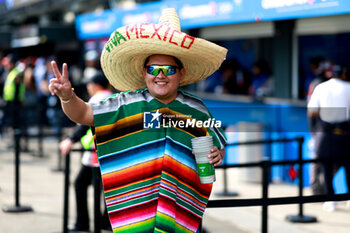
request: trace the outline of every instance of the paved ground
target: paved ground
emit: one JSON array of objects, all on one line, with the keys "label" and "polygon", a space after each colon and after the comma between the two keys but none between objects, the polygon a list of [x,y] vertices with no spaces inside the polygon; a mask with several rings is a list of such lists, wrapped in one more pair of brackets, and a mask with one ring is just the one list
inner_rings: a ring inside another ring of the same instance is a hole
[{"label": "paved ground", "polygon": [[[25,213],[7,213],[0,210],[0,233],[23,233],[62,232],[62,225],[64,174],[60,172],[53,172],[52,168],[57,167],[57,141],[53,138],[44,140],[44,157],[37,157],[29,153],[21,153],[20,180],[20,205],[30,205],[34,211]],[[322,232],[334,232],[345,233],[350,232],[350,209],[345,208],[345,202],[339,202],[336,212],[327,212],[323,210],[321,203],[303,205],[305,214],[317,217],[319,223],[305,224],[296,224],[285,221],[285,217],[289,214],[297,214],[297,205],[274,206],[269,208],[269,232],[291,232],[295,233]],[[203,223],[206,230],[211,233],[231,233],[260,232],[261,226],[260,218],[261,212],[261,207],[223,208],[207,209]],[[7,139],[1,138],[0,143],[0,207],[15,205],[14,184],[14,153],[7,148],[9,144]],[[260,185],[241,182],[233,177],[239,177],[238,170],[230,170],[229,189],[240,194],[237,198],[255,198],[260,197],[261,191]],[[297,194],[297,187],[283,184],[272,184],[269,189],[270,196],[292,196]],[[80,153],[72,154],[71,183],[76,175],[80,164]],[[74,187],[70,186],[70,214],[69,223],[73,225],[75,217]],[[214,191],[211,199],[220,198],[214,195],[222,190],[222,171],[217,171],[217,181],[214,186]],[[37,147],[37,141],[32,139],[29,143],[29,149],[35,151]],[[89,189],[89,194],[91,198],[93,189]],[[90,207],[90,216],[94,216]],[[305,194],[310,193],[306,187]],[[92,198],[89,199],[92,208]]]}]

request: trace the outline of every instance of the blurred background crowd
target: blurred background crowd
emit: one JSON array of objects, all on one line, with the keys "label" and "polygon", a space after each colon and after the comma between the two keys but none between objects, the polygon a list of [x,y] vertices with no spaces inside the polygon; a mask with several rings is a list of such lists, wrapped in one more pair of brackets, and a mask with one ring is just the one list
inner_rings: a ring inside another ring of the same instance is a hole
[{"label": "blurred background crowd", "polygon": [[[11,112],[10,106],[17,96],[19,104],[27,110],[22,118],[28,125],[37,124],[40,120],[42,124],[51,126],[55,129],[55,133],[60,133],[61,127],[69,125],[70,121],[65,117],[61,109],[59,99],[55,96],[50,95],[48,87],[49,82],[54,76],[50,62],[58,59],[54,55],[35,57],[37,56],[20,57],[10,52],[1,58],[0,73],[0,105],[4,109],[0,118],[1,127],[0,134],[5,124],[11,124],[13,118],[8,116]],[[84,66],[81,67],[76,64],[70,64],[70,77],[74,86],[76,93],[87,101],[89,97],[86,85],[89,80],[100,71],[99,60],[99,55],[97,51],[92,50],[85,53],[84,58]],[[57,122],[60,118],[64,122]]]},{"label": "blurred background crowd", "polygon": [[[55,77],[50,64],[52,60],[64,61],[60,58],[54,55],[42,56],[27,56],[23,57],[12,52],[5,54],[3,51],[0,55],[1,60],[0,67],[0,105],[5,106],[7,102],[14,101],[14,96],[16,89],[8,90],[10,85],[17,85],[21,91],[19,98],[20,102],[28,109],[26,118],[34,120],[42,116],[45,123],[53,126],[57,125],[55,114],[61,114],[59,101],[56,96],[51,96],[48,89],[49,80]],[[235,59],[231,59],[224,62],[219,71],[215,73],[213,77],[200,84],[203,86],[201,91],[212,92],[219,94],[229,94],[259,96],[273,96],[273,77],[268,64],[265,60],[256,61],[250,69],[245,68]],[[101,70],[99,59],[100,55],[98,50],[89,50],[84,53],[82,64],[77,63],[79,59],[74,62],[69,63],[69,76],[72,81],[76,93],[85,100],[89,99],[86,87],[87,81]],[[3,126],[6,122],[4,113],[0,118]],[[16,80],[12,80],[12,77],[15,72]],[[38,112],[37,106],[41,107]],[[191,90],[191,87],[186,88]],[[119,90],[112,90],[116,92]]]},{"label": "blurred background crowd", "polygon": [[[50,79],[54,77],[50,63],[52,60],[56,60],[61,64],[68,61],[70,74],[69,75],[77,94],[85,100],[89,99],[86,87],[87,81],[97,73],[101,71],[99,59],[101,51],[95,49],[87,50],[83,50],[82,57],[70,57],[70,53],[66,54],[62,56],[54,54],[38,56],[22,55],[20,49],[0,50],[0,106],[4,108],[7,102],[12,102],[14,97],[5,92],[12,83],[18,85],[20,89],[20,101],[27,109],[26,114],[27,124],[33,124],[39,118],[45,125],[50,125],[56,128],[56,134],[59,130],[56,116],[65,117],[60,108],[60,104],[56,96],[49,95],[48,84]],[[258,99],[266,97],[274,97],[274,89],[277,88],[274,83],[275,78],[267,60],[261,58],[253,62],[251,66],[243,65],[237,58],[231,58],[223,62],[219,70],[209,78],[198,85],[194,86],[188,86],[184,88],[189,90],[220,94],[231,94],[233,101],[238,95],[249,96]],[[300,69],[299,76],[303,81],[300,85],[298,99],[307,101],[311,96],[314,89],[317,85],[333,77],[339,77],[350,81],[347,64],[337,63],[329,58],[321,56],[314,56],[309,59],[308,67],[304,70]],[[6,117],[6,110],[0,114],[0,134],[2,131],[2,127],[12,119]],[[11,77],[11,73],[15,72],[17,77],[15,83]],[[69,120],[65,119],[63,125],[69,124]],[[16,88],[7,91],[8,92],[15,92]],[[111,91],[119,92],[111,87],[110,87]]]}]

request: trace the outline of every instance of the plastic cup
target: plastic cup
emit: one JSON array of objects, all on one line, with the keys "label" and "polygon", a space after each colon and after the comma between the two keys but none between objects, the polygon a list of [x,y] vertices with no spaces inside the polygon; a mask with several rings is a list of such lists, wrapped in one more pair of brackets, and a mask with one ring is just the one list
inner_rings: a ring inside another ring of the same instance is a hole
[{"label": "plastic cup", "polygon": [[201,183],[205,184],[209,183],[213,183],[216,180],[215,175],[215,170],[213,165],[209,163],[210,159],[209,160],[208,156],[211,152],[211,150],[213,146],[213,141],[211,136],[203,136],[205,137],[200,137],[194,138],[191,140],[194,153],[197,165],[197,170],[200,180]]},{"label": "plastic cup", "polygon": [[194,138],[191,140],[192,144],[192,148],[194,152],[198,152],[207,151],[209,147],[209,151],[213,146],[213,141],[211,136],[203,136],[205,137],[200,137]]},{"label": "plastic cup", "polygon": [[200,137],[193,138],[192,137],[191,142],[197,144],[195,143],[202,142],[212,142],[212,136],[202,136]]}]

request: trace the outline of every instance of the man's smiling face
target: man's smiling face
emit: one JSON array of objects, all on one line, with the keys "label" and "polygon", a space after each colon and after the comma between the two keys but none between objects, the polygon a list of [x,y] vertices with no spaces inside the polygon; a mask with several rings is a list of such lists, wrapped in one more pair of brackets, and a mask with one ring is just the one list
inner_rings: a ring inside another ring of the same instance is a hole
[{"label": "man's smiling face", "polygon": [[[157,75],[154,75],[147,73],[147,68],[144,68],[143,71],[145,82],[151,95],[162,103],[167,104],[174,100],[177,96],[178,86],[183,77],[185,71],[183,67],[180,71],[180,69],[176,68],[176,72],[174,74],[166,76],[161,70]],[[155,65],[174,66],[178,67],[179,65],[177,64],[172,56],[156,54],[149,57],[146,67],[150,65]]]}]

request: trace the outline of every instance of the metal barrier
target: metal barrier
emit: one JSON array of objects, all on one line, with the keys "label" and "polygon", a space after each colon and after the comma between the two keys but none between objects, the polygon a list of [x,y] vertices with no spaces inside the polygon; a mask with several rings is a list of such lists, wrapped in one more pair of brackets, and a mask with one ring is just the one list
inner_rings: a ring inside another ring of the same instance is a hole
[{"label": "metal barrier", "polygon": [[[223,169],[223,191],[221,192],[216,194],[216,195],[221,196],[237,196],[239,195],[238,192],[232,191],[228,191],[228,184],[227,173],[227,169],[225,169],[227,168]],[[225,156],[223,160],[223,164],[226,164],[227,162],[227,156]]]},{"label": "metal barrier", "polygon": [[[286,216],[287,220],[294,222],[313,222],[318,221],[313,217],[303,215],[303,204],[308,203],[328,201],[350,200],[350,191],[346,194],[329,195],[325,195],[303,196],[303,165],[307,163],[334,162],[350,161],[350,158],[344,159],[317,159],[303,160],[302,155],[302,146],[304,141],[304,137],[297,137],[295,138],[287,139],[265,140],[242,142],[227,144],[233,146],[246,145],[279,143],[297,141],[298,143],[298,160],[273,161],[265,160],[259,162],[239,164],[229,165],[225,164],[215,169],[237,168],[248,167],[261,167],[263,180],[262,185],[262,198],[240,199],[210,200],[208,203],[207,208],[215,208],[251,206],[262,206],[262,218],[261,233],[268,233],[268,205],[299,204],[299,211],[298,215],[292,216]],[[268,198],[269,170],[272,166],[279,165],[291,165],[294,164],[299,164],[299,171],[298,175],[299,179],[299,195],[294,197],[290,197]],[[199,232],[203,232],[201,228]]]},{"label": "metal barrier", "polygon": [[[101,189],[100,180],[98,174],[100,172],[98,167],[97,167],[93,169],[93,178],[92,182],[94,189],[94,233],[100,233],[101,231],[101,217],[100,219],[101,212],[100,197]],[[67,154],[65,157],[64,181],[64,198],[63,221],[63,233],[69,233],[68,229],[69,207],[69,195],[70,173],[70,154]],[[70,152],[75,152],[96,151],[93,149],[87,150],[85,149],[74,149]]]},{"label": "metal barrier", "polygon": [[64,179],[64,196],[63,215],[63,233],[68,233],[68,222],[69,204],[69,187],[70,181],[69,183],[70,169],[70,154],[68,154],[65,156],[65,160]]},{"label": "metal barrier", "polygon": [[14,131],[14,135],[15,147],[14,145],[15,151],[15,205],[13,206],[4,206],[3,209],[4,212],[24,212],[33,211],[32,207],[28,206],[24,206],[20,204],[20,144],[21,130],[19,129],[15,129]]},{"label": "metal barrier", "polygon": [[[62,138],[62,132],[60,131],[56,133],[54,132],[50,133],[44,132],[45,125],[44,122],[44,117],[42,116],[43,110],[42,112],[43,107],[40,105],[38,105],[34,107],[27,107],[25,106],[20,109],[24,111],[24,113],[30,110],[35,110],[39,113],[38,120],[36,124],[38,128],[38,130],[37,134],[32,135],[28,135],[28,127],[27,129],[28,124],[26,123],[25,122],[25,127],[21,130],[23,130],[23,134],[22,134],[25,140],[25,145],[27,145],[28,137],[33,138],[37,138],[37,151],[30,151],[27,146],[25,146],[24,151],[29,152],[33,154],[33,156],[40,157],[44,157],[43,142],[43,138],[48,137],[55,137],[57,138],[57,142],[60,142]],[[59,148],[58,147],[57,154],[57,166],[51,169],[51,170],[55,172],[59,172],[64,171],[63,164],[63,159],[60,152]],[[58,122],[60,129],[64,129],[62,117],[58,117]]]},{"label": "metal barrier", "polygon": [[7,117],[12,116],[13,120],[12,124],[14,132],[14,141],[15,163],[15,205],[13,206],[4,206],[3,209],[4,212],[26,212],[34,210],[29,206],[24,206],[20,205],[20,141],[22,132],[21,129],[21,104],[18,97],[19,97],[19,84],[16,84],[16,89],[14,101],[6,103],[10,106],[11,104],[11,108],[8,108],[7,111],[11,111]]},{"label": "metal barrier", "polygon": [[[22,127],[21,127],[19,118],[20,116],[20,111],[19,113],[20,108],[21,107],[17,106],[19,108],[14,108],[14,118],[15,123],[13,129],[14,133],[14,137],[13,142],[14,140],[15,168],[15,205],[13,206],[5,206],[2,208],[4,212],[24,212],[33,211],[32,207],[28,206],[24,206],[20,204],[20,154],[22,150],[21,145],[21,138],[27,135],[25,131],[27,130]],[[40,135],[35,135],[32,137],[37,137],[40,139],[44,136],[57,136],[57,134],[48,134],[44,135],[42,134],[38,134]],[[60,140],[60,133],[58,136],[58,140]],[[59,150],[58,153],[60,153]],[[25,133],[22,132],[24,131]]]}]

